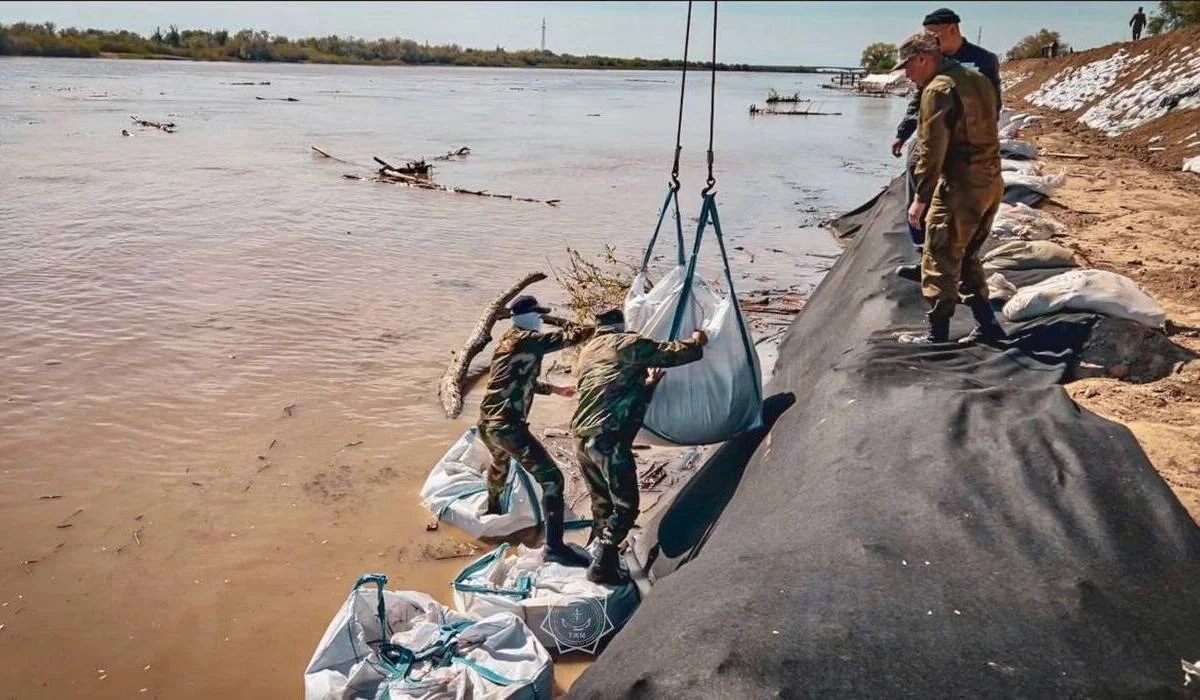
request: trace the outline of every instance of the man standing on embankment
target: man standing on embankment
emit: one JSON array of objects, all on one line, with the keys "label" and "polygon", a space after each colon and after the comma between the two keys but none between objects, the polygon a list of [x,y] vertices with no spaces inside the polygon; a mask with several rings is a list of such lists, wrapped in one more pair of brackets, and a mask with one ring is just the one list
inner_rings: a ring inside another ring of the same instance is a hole
[{"label": "man standing on embankment", "polygon": [[1005,336],[988,301],[986,283],[980,255],[1003,195],[997,119],[997,96],[986,77],[941,54],[936,34],[922,32],[909,38],[899,47],[899,66],[921,89],[917,140],[914,150],[914,199],[907,213],[910,227],[925,223],[925,244],[921,261],[922,294],[930,305],[924,335],[900,335],[900,343],[931,343],[948,341],[949,323],[958,302],[969,305],[978,325],[963,341],[995,340]]},{"label": "man standing on embankment", "polygon": [[[961,18],[950,8],[940,8],[925,16],[923,23],[924,28],[938,37],[941,53],[970,68],[974,68],[988,78],[994,88],[996,96],[996,114],[998,119],[1001,102],[1001,88],[999,60],[995,54],[966,40],[960,29]],[[898,125],[891,149],[895,157],[901,157],[904,143],[916,132],[920,105],[920,89],[912,97],[903,118]],[[900,266],[897,272],[901,277],[915,281],[920,280],[920,265]],[[920,226],[910,229],[910,235],[919,253],[924,243],[924,230]],[[911,175],[911,163],[908,164],[910,183],[907,205],[912,203]]]},{"label": "man standing on embankment", "polygon": [[1132,32],[1132,40],[1137,41],[1139,40],[1143,30],[1147,23],[1147,19],[1142,7],[1139,7],[1137,11],[1132,17],[1129,22]]}]

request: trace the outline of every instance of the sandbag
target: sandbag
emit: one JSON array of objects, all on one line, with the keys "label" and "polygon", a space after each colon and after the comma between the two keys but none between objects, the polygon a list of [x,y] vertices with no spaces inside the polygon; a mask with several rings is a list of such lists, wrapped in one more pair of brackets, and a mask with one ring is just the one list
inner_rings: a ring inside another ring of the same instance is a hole
[{"label": "sandbag", "polygon": [[644,271],[636,276],[624,304],[626,327],[656,341],[671,340],[674,314],[687,289],[687,305],[675,338],[686,338],[695,330],[702,329],[710,336],[701,361],[669,369],[656,390],[645,417],[644,426],[656,435],[677,444],[698,445],[724,441],[735,434],[759,425],[761,413],[761,371],[758,357],[735,299],[720,294],[697,276],[688,281],[688,267],[676,266],[648,292],[644,291]]},{"label": "sandbag", "polygon": [[[473,426],[455,443],[433,468],[420,492],[421,501],[438,519],[454,525],[474,537],[503,537],[527,528],[539,526],[543,521],[540,486],[517,462],[511,462],[502,502],[502,515],[485,515],[487,507],[487,488],[486,469],[491,460],[490,453],[477,437],[477,428]],[[568,526],[583,524],[569,509],[565,515]]]},{"label": "sandbag", "polygon": [[[360,578],[326,630],[304,673],[305,700],[376,700],[410,698],[425,700],[453,700],[534,699],[551,697],[553,676],[550,655],[520,619],[509,613],[499,613],[476,620],[445,607],[424,593],[384,590],[387,578],[380,574],[367,574]],[[374,582],[376,592],[363,587]]]},{"label": "sandbag", "polygon": [[1048,197],[1065,182],[1066,176],[1065,172],[1049,175],[1034,175],[1021,173],[1013,171],[1002,171],[1002,178],[1006,186],[1021,185],[1040,193]]},{"label": "sandbag", "polygon": [[1035,145],[1029,142],[1013,139],[1002,138],[1000,141],[1000,154],[1002,158],[1033,160],[1037,158],[1037,149]]},{"label": "sandbag", "polygon": [[1017,238],[1028,240],[1047,240],[1056,235],[1066,234],[1066,227],[1049,215],[1022,203],[1010,204],[1002,202],[993,221],[991,231],[992,235],[1000,239]]},{"label": "sandbag", "polygon": [[1041,240],[1029,241],[1015,240],[1001,244],[985,253],[982,257],[983,267],[987,270],[1017,270],[1060,267],[1072,267],[1076,265],[1073,251],[1054,242]]},{"label": "sandbag", "polygon": [[1197,155],[1185,160],[1183,163],[1182,170],[1187,173],[1188,171],[1200,174],[1200,155]]},{"label": "sandbag", "polygon": [[1022,160],[1005,158],[1001,160],[1001,170],[1015,172],[1028,175],[1037,175],[1041,173],[1042,169],[1042,165],[1039,161],[1031,160]]},{"label": "sandbag", "polygon": [[1063,310],[1101,313],[1113,317],[1131,320],[1149,327],[1163,328],[1166,318],[1163,308],[1128,277],[1104,270],[1082,269],[1065,272],[1033,285],[1021,288],[1003,307],[1003,315],[1011,321],[1020,321]]},{"label": "sandbag", "polygon": [[518,546],[514,551],[506,543],[465,567],[452,582],[456,610],[474,618],[508,612],[519,617],[546,648],[560,654],[578,650],[593,654],[621,629],[636,609],[640,599],[636,586],[631,583],[615,588],[593,583],[586,578],[586,568],[565,566],[543,560],[543,550]]},{"label": "sandbag", "polygon": [[986,281],[988,290],[989,299],[994,300],[1006,301],[1016,294],[1018,288],[1000,273],[996,272],[989,276]]}]

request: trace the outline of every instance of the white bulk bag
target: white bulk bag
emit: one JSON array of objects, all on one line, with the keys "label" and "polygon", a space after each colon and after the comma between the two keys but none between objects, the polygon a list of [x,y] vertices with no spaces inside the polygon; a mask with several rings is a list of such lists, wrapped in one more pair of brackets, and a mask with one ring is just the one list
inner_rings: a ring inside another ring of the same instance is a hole
[{"label": "white bulk bag", "polygon": [[1163,328],[1167,316],[1160,305],[1129,278],[1109,271],[1082,269],[1065,272],[1033,285],[1021,288],[1003,307],[1003,313],[1008,320],[1019,321],[1062,310],[1090,312],[1131,320],[1149,327]]},{"label": "white bulk bag", "polygon": [[455,608],[461,612],[477,617],[509,612],[519,617],[546,648],[554,652],[584,651],[595,654],[599,646],[619,631],[638,606],[640,599],[637,587],[631,583],[614,588],[588,581],[585,568],[565,566],[543,560],[543,550],[519,546],[515,551],[504,544],[465,567],[453,581]]},{"label": "white bulk bag", "polygon": [[[490,453],[477,437],[477,428],[472,426],[448,451],[433,468],[420,492],[421,501],[438,519],[454,525],[474,537],[503,537],[527,528],[539,526],[543,521],[540,485],[515,461],[511,462],[502,502],[503,514],[487,515],[487,483],[486,470],[491,461]],[[569,526],[580,524],[569,510],[564,516]]]},{"label": "white bulk bag", "polygon": [[1013,240],[999,245],[985,253],[981,259],[984,270],[1016,270],[1061,267],[1072,267],[1076,265],[1073,251],[1054,242],[1042,240],[1025,241],[1021,240]]},{"label": "white bulk bag", "polygon": [[1065,182],[1066,176],[1065,172],[1051,175],[1035,175],[1025,174],[1013,171],[1002,171],[1002,177],[1005,186],[1020,185],[1042,194],[1048,197]]},{"label": "white bulk bag", "polygon": [[723,441],[738,433],[761,425],[761,372],[757,354],[733,297],[720,295],[703,280],[693,277],[686,286],[688,267],[676,266],[648,292],[644,291],[644,271],[636,276],[624,304],[626,328],[658,342],[671,340],[671,329],[676,309],[687,288],[687,304],[676,338],[688,338],[694,330],[704,330],[710,338],[700,361],[669,369],[654,394],[644,420],[644,426],[656,435],[677,444],[698,445]]},{"label": "white bulk bag", "polygon": [[[325,632],[305,671],[305,700],[464,700],[535,699],[552,697],[552,664],[549,654],[519,618],[504,612],[477,621],[443,606],[424,593],[385,591],[386,576],[371,573],[360,578]],[[362,588],[366,583],[375,583],[377,591]]]}]

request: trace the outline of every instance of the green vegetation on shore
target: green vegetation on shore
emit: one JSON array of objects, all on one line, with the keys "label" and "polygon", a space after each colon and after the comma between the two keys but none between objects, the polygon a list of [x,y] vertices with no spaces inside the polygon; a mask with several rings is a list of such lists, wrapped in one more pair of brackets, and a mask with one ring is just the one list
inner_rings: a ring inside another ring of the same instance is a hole
[{"label": "green vegetation on shore", "polygon": [[[17,23],[12,25],[0,25],[0,55],[89,58],[111,56],[161,59],[170,58],[209,61],[233,61],[310,63],[565,68],[655,70],[680,68],[683,62],[673,59],[618,58],[591,55],[580,56],[535,50],[507,51],[501,47],[491,50],[464,48],[457,45],[429,45],[402,38],[370,40],[333,36],[292,39],[264,31],[244,30],[234,33],[224,30],[181,30],[173,25],[165,32],[160,29],[148,38],[133,32],[67,28],[59,29],[52,23],[39,24]],[[800,66],[772,66],[717,63],[717,69],[725,71],[816,72],[811,68]]]}]

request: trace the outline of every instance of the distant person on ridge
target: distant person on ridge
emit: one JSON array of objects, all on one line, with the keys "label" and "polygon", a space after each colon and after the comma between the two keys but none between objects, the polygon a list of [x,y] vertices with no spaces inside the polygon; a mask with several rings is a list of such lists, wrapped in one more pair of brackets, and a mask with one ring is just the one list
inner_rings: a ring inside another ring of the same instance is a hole
[{"label": "distant person on ridge", "polygon": [[1006,337],[988,301],[988,292],[980,256],[982,245],[987,239],[1003,194],[995,91],[984,76],[941,54],[936,35],[924,33],[910,37],[899,47],[899,67],[921,88],[919,118],[914,155],[914,199],[908,210],[909,225],[914,228],[925,222],[925,244],[919,269],[923,295],[930,306],[924,335],[902,334],[898,340],[903,343],[936,343],[949,341],[949,324],[958,302],[969,305],[978,325],[962,342],[993,341]]},{"label": "distant person on ridge", "polygon": [[581,350],[577,385],[579,401],[571,426],[577,441],[577,455],[590,493],[598,552],[587,573],[589,580],[608,585],[623,585],[629,581],[618,560],[618,549],[639,514],[639,490],[632,443],[641,426],[654,387],[661,375],[647,370],[687,364],[701,359],[707,336],[701,331],[694,332],[688,341],[657,342],[625,330],[623,313],[619,308],[598,313],[596,335]]},{"label": "distant person on ridge", "polygon": [[[923,23],[924,29],[938,36],[941,53],[968,67],[977,70],[987,77],[994,87],[996,98],[996,116],[998,120],[1001,103],[1001,85],[999,71],[999,60],[996,55],[966,40],[961,33],[960,26],[961,18],[950,8],[940,8],[925,16]],[[894,157],[901,157],[904,144],[916,132],[920,101],[920,89],[913,94],[905,114],[896,130],[896,137],[891,146]],[[898,267],[898,274],[913,281],[919,280],[920,272],[918,264]],[[910,236],[919,253],[923,245],[924,232],[922,227],[910,228]],[[908,204],[911,204],[913,192],[911,162],[907,166],[909,177]]]},{"label": "distant person on ridge", "polygon": [[553,386],[539,380],[543,355],[586,341],[593,334],[593,328],[573,325],[553,332],[542,332],[542,316],[550,311],[531,296],[521,296],[511,304],[512,326],[496,343],[486,392],[481,403],[478,430],[480,438],[491,454],[492,462],[488,469],[488,514],[501,514],[501,498],[508,475],[510,459],[514,459],[537,480],[542,489],[542,505],[545,521],[545,556],[547,560],[568,566],[587,566],[591,559],[564,543],[564,477],[556,463],[530,431],[527,420],[534,394],[554,394],[566,397],[575,396],[574,388]]},{"label": "distant person on ridge", "polygon": [[1147,23],[1147,19],[1142,7],[1139,7],[1137,11],[1129,21],[1129,25],[1132,29],[1132,40],[1137,41],[1139,40],[1143,30]]}]

